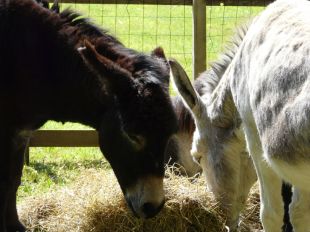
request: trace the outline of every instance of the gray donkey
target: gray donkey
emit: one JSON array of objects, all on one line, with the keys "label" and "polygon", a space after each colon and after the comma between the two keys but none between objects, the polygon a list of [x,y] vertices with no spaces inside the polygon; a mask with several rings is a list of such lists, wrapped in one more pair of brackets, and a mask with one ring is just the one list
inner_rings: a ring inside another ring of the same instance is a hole
[{"label": "gray donkey", "polygon": [[[183,99],[185,104],[191,112],[195,122],[194,132],[191,135],[192,147],[191,152],[195,161],[200,164],[205,174],[207,181],[208,189],[214,193],[215,197],[219,200],[221,208],[225,211],[227,218],[227,225],[231,231],[238,229],[239,215],[245,204],[250,189],[257,179],[253,164],[247,152],[246,146],[241,128],[226,135],[223,130],[220,138],[212,138],[208,136],[212,129],[205,124],[208,119],[206,103],[220,82],[225,71],[230,64],[239,48],[246,33],[248,27],[244,26],[238,30],[229,47],[216,62],[212,63],[211,68],[200,75],[194,82],[194,88],[191,84],[185,72],[176,61],[171,61],[171,66],[176,85]],[[215,143],[211,146],[218,146],[224,151],[221,153],[213,152],[209,152],[210,144]],[[219,142],[221,138],[226,144]]]},{"label": "gray donkey", "polygon": [[[207,166],[219,171],[215,179],[219,182],[212,183],[212,172],[209,183],[216,192],[219,186],[219,193],[224,192],[230,186],[236,186],[241,190],[248,187],[253,179],[246,173],[252,173],[251,160],[246,155],[242,156],[238,149],[245,144],[253,161],[260,185],[261,199],[261,219],[265,231],[270,232],[281,231],[283,212],[283,203],[281,197],[282,179],[293,185],[293,198],[290,208],[290,216],[294,231],[310,231],[310,177],[310,136],[309,129],[310,105],[309,101],[310,81],[309,69],[310,37],[310,2],[303,0],[278,0],[269,6],[253,21],[219,83],[208,94],[201,96],[195,91],[181,66],[175,61],[170,62],[176,84],[186,103],[193,113],[197,129],[194,133],[192,151],[193,155],[202,165],[207,173]],[[230,192],[224,196],[223,206],[225,206],[225,198],[234,198],[226,208],[233,218],[233,204],[240,201]],[[235,222],[232,220],[228,222],[233,230]]]}]

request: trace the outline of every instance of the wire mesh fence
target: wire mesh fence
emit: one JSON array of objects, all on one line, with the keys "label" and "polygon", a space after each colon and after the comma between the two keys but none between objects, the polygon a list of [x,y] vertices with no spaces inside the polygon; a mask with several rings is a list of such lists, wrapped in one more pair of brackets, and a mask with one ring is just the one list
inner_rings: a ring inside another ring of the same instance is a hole
[{"label": "wire mesh fence", "polygon": [[[132,4],[133,1],[127,0],[73,0],[69,4],[70,0],[63,0],[67,3],[60,4],[62,9],[69,7],[81,12],[87,16],[93,19],[96,23],[105,28],[118,37],[126,46],[145,52],[149,52],[157,46],[162,46],[169,57],[173,57],[180,61],[191,77],[192,75],[193,65],[192,61],[193,51],[192,41],[193,23],[193,16],[192,7],[189,0],[180,0],[176,1],[168,0],[141,0],[139,4]],[[223,51],[224,46],[232,35],[236,27],[252,18],[260,12],[270,1],[266,1],[250,0],[246,1],[236,0],[228,0],[218,1],[212,0],[206,2],[206,14],[207,48],[206,52],[207,60],[207,64],[215,59],[220,52]]]},{"label": "wire mesh fence", "polygon": [[[208,5],[206,9],[207,11],[207,22],[206,26],[207,38],[207,61],[210,62],[216,59],[219,53],[223,51],[227,43],[233,35],[237,28],[246,23],[256,16],[260,12],[264,9],[264,6],[258,6],[251,4],[251,1],[249,0],[247,5],[241,5],[241,3],[234,6],[225,5],[225,3],[221,3],[220,5]],[[263,2],[262,5],[266,5]]]},{"label": "wire mesh fence", "polygon": [[192,15],[191,6],[186,4],[174,5],[164,5],[156,4],[152,5],[146,4],[107,4],[102,0],[102,4],[90,4],[68,3],[62,3],[61,8],[71,7],[83,13],[94,20],[99,25],[107,29],[113,34],[117,36],[126,46],[144,52],[151,52],[155,47],[159,46],[163,47],[167,56],[176,58],[184,65],[187,71],[191,74],[192,58]]},{"label": "wire mesh fence", "polygon": [[[127,46],[136,49],[140,51],[149,52],[157,46],[162,46],[167,56],[177,59],[185,68],[190,77],[192,77],[193,63],[193,48],[192,44],[193,36],[193,23],[192,0],[60,0],[61,10],[70,7],[93,19],[98,25],[108,29],[111,33],[115,35]],[[237,26],[246,22],[262,11],[271,0],[208,0],[206,3],[206,34],[207,32],[206,60],[207,64],[216,59],[219,53],[223,51],[227,42],[233,34]],[[85,129],[84,126],[76,124],[66,124],[65,127],[55,122],[46,124],[45,129]]]}]

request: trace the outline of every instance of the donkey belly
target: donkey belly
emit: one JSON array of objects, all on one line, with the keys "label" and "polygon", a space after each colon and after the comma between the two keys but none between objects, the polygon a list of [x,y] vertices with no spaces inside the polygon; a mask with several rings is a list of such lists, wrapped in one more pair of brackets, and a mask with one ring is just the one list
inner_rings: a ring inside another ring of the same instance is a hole
[{"label": "donkey belly", "polygon": [[[309,85],[308,81],[303,85],[303,90],[289,98],[284,95],[282,99],[274,100],[278,108],[274,107],[265,107],[260,112],[256,112],[256,117],[261,139],[264,157],[274,170],[278,174],[285,180],[298,187],[305,190],[310,190],[310,95],[308,97]],[[261,121],[265,119],[265,123]]]}]

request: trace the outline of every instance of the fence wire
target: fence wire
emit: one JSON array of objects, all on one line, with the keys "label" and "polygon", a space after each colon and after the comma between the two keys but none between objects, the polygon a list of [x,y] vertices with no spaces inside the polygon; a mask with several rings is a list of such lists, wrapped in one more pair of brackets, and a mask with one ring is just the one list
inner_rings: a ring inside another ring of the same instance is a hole
[{"label": "fence wire", "polygon": [[179,60],[185,66],[186,70],[191,76],[192,64],[192,11],[191,6],[183,4],[179,5],[141,4],[137,5],[133,4],[107,4],[102,0],[102,4],[81,4],[75,3],[69,4],[65,3],[61,4],[61,8],[71,7],[91,18],[98,24],[107,29],[124,43],[128,47],[144,52],[149,53],[158,46],[163,47],[167,57],[172,57]]},{"label": "fence wire", "polygon": [[[243,5],[242,1],[236,0],[236,6],[228,6],[224,3],[227,2],[224,0],[223,3],[216,5],[212,5],[212,1],[207,7],[207,23],[206,27],[207,37],[207,59],[208,63],[213,61],[217,58],[219,53],[223,52],[225,50],[227,42],[230,41],[237,29],[239,27],[243,24],[245,24],[253,18],[263,10],[265,6],[255,6],[255,2],[251,0],[247,1],[247,5]],[[262,4],[266,5],[267,3]]]},{"label": "fence wire", "polygon": [[[105,28],[120,39],[122,43],[131,48],[148,53],[158,46],[162,46],[167,56],[175,58],[184,66],[190,77],[192,76],[192,32],[193,28],[192,23],[192,7],[185,3],[189,0],[180,0],[178,5],[160,5],[161,0],[155,0],[153,5],[147,4],[129,4],[129,0],[126,5],[122,0],[122,4],[117,4],[117,0],[115,0],[115,4],[110,4],[112,0],[107,0],[108,4],[103,0],[99,4],[92,3],[92,0],[85,0],[84,3],[76,3],[72,0],[72,3],[61,3],[61,9],[70,7],[80,12],[93,19],[96,23]],[[246,6],[242,4],[246,1],[236,0],[236,6],[229,6],[232,0],[225,0],[221,3],[215,0],[208,0],[206,9],[207,23],[206,21],[207,43],[207,65],[216,59],[219,53],[225,49],[225,45],[229,40],[238,26],[248,21],[265,8],[261,6],[255,6],[256,0],[251,0],[247,1]]]}]

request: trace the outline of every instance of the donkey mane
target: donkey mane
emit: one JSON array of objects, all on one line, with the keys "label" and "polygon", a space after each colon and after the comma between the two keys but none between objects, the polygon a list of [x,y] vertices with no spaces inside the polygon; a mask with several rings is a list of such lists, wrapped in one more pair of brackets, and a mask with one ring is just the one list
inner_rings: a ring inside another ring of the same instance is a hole
[{"label": "donkey mane", "polygon": [[206,94],[206,93],[211,94],[217,86],[222,77],[236,54],[247,32],[250,22],[241,26],[237,29],[235,34],[231,40],[229,41],[227,46],[225,46],[225,51],[219,56],[218,60],[210,63],[210,69],[202,73],[197,79],[194,83],[195,88],[197,92],[201,95]]},{"label": "donkey mane", "polygon": [[[236,31],[234,36],[228,44],[225,51],[220,55],[218,60],[215,61],[210,64],[210,69],[200,74],[200,75],[194,82],[194,86],[196,90],[200,96],[205,95],[210,96],[220,81],[226,70],[232,61],[240,46],[247,32],[250,22],[239,27]],[[177,115],[178,119],[179,131],[187,133],[193,134],[195,128],[195,124],[190,111],[185,107],[180,97],[175,97],[173,100],[174,105]]]},{"label": "donkey mane", "polygon": [[232,61],[236,54],[247,32],[250,25],[250,23],[245,23],[247,24],[242,25],[236,30],[235,34],[225,47],[225,52],[221,53],[219,59],[211,63],[211,68],[218,78],[218,79],[217,83],[221,78]]},{"label": "donkey mane", "polygon": [[[107,30],[99,27],[93,23],[91,19],[69,8],[57,14],[51,13],[57,15],[60,19],[60,33],[69,37],[69,40],[75,48],[83,46],[84,40],[88,40],[93,44],[94,44],[99,53],[119,65],[119,67],[131,72],[133,78],[141,77],[144,72],[146,77],[148,72],[153,72],[155,75],[149,75],[149,78],[144,80],[144,84],[153,83],[160,84],[162,88],[166,87],[160,83],[164,83],[166,79],[162,78],[162,72],[167,72],[168,66],[163,59],[140,53],[132,49],[126,47],[113,35]],[[163,52],[161,48],[154,49],[164,56]],[[48,14],[51,14],[50,10]],[[83,37],[80,36],[82,33]],[[153,78],[155,76],[158,78]]]},{"label": "donkey mane", "polygon": [[116,44],[121,44],[121,42],[119,41],[114,37],[110,35],[108,30],[101,28],[100,28],[94,24],[90,18],[86,17],[79,13],[69,8],[66,9],[59,13],[59,15],[62,20],[63,18],[63,24],[65,27],[72,26],[76,28],[75,33],[83,33],[83,35],[86,35],[90,37],[102,37],[103,35],[111,41],[112,41]]}]

